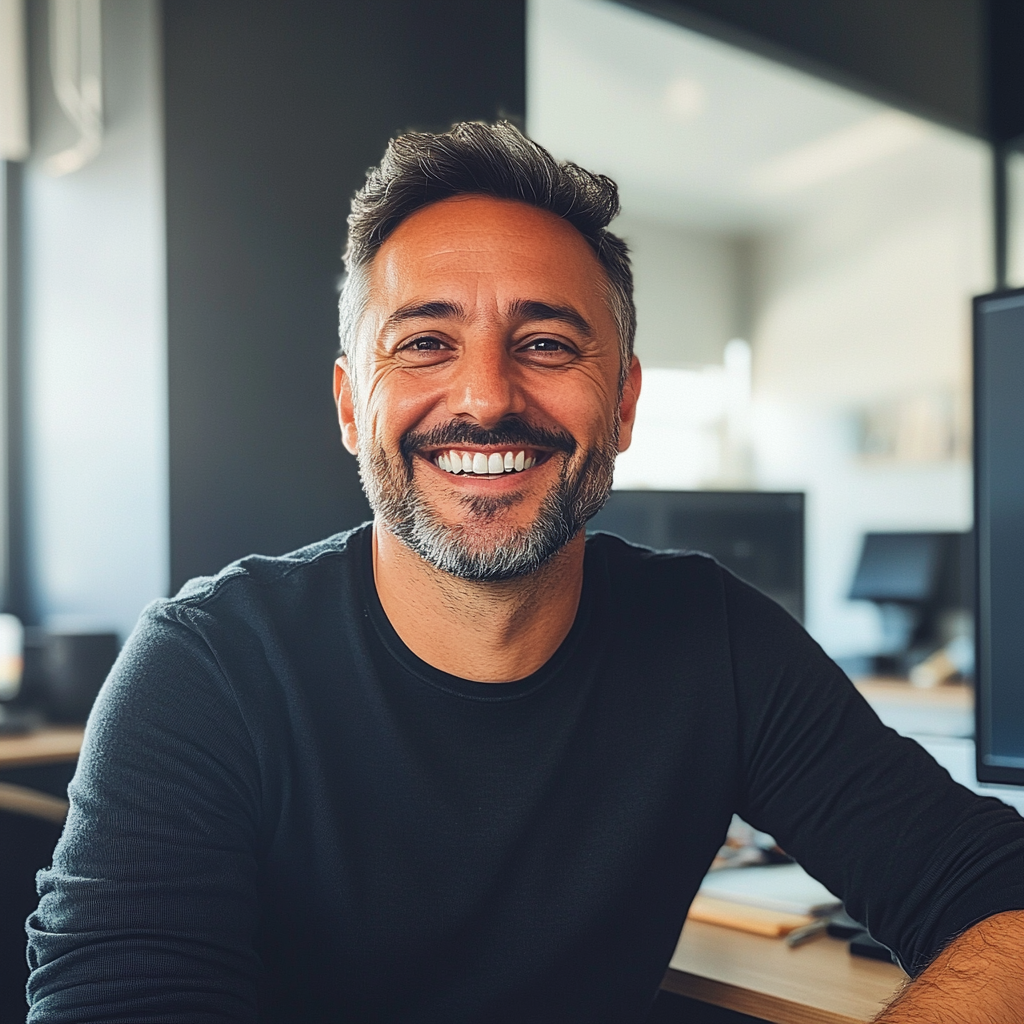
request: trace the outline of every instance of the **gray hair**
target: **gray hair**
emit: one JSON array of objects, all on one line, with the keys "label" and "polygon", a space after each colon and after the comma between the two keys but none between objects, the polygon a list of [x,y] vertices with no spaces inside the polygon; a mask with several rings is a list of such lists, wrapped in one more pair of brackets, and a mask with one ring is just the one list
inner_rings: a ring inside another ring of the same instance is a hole
[{"label": "gray hair", "polygon": [[571,162],[559,161],[505,120],[493,125],[465,121],[440,134],[411,132],[392,139],[379,166],[369,169],[365,185],[354,196],[348,221],[348,242],[344,257],[347,272],[340,290],[339,308],[341,355],[350,353],[368,298],[367,269],[382,244],[408,216],[433,203],[461,195],[482,195],[523,202],[552,213],[574,226],[585,238],[606,273],[608,305],[616,325],[620,350],[620,388],[632,362],[636,322],[632,275],[627,244],[606,228],[620,210],[617,185],[609,177],[586,170]]}]

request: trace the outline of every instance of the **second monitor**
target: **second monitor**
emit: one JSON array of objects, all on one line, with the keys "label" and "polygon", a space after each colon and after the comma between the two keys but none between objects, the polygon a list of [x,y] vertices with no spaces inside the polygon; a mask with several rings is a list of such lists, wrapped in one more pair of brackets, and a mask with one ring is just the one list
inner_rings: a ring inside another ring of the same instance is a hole
[{"label": "second monitor", "polygon": [[801,622],[804,615],[804,494],[800,492],[613,490],[604,508],[588,523],[588,532],[604,531],[656,549],[694,550],[704,552],[778,602]]}]

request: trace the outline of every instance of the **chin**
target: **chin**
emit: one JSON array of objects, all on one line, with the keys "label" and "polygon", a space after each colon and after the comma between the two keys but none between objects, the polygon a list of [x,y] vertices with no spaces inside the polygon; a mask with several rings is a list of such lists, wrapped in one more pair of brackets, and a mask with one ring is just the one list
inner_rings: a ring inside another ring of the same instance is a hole
[{"label": "chin", "polygon": [[560,518],[540,515],[534,523],[523,526],[497,522],[464,521],[452,526],[432,516],[420,516],[400,524],[392,531],[409,547],[437,569],[457,578],[474,582],[501,582],[528,576],[542,568],[576,533],[568,522]]}]

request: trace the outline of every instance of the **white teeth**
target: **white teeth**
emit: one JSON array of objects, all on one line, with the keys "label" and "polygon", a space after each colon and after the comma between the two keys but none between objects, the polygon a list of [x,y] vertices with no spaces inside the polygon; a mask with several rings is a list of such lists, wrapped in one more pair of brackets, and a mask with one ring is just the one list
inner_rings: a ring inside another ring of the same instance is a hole
[{"label": "white teeth", "polygon": [[435,464],[444,471],[454,474],[497,475],[504,473],[519,472],[530,468],[536,464],[536,457],[527,457],[523,451],[516,453],[510,452],[500,453],[462,452],[454,450],[439,452],[435,457]]}]

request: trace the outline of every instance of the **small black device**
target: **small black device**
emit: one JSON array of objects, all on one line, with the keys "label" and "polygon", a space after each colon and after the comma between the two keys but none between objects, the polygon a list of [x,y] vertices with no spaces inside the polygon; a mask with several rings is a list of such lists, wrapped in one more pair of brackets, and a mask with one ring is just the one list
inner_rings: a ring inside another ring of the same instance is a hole
[{"label": "small black device", "polygon": [[897,963],[890,949],[870,936],[871,935],[864,931],[850,939],[849,950],[852,955],[875,959],[887,962]]},{"label": "small black device", "polygon": [[974,400],[975,518],[977,538],[976,725],[977,777],[982,782],[1024,785],[1024,509],[1024,288],[977,297],[974,301]]},{"label": "small black device", "polygon": [[655,549],[699,551],[711,555],[724,566],[778,602],[801,622],[804,614],[804,532],[805,504],[803,492],[614,490],[603,509],[588,523],[588,532],[603,531]]},{"label": "small black device", "polygon": [[848,939],[866,933],[865,927],[847,914],[844,909],[830,915],[826,931],[829,936],[841,939]]}]

